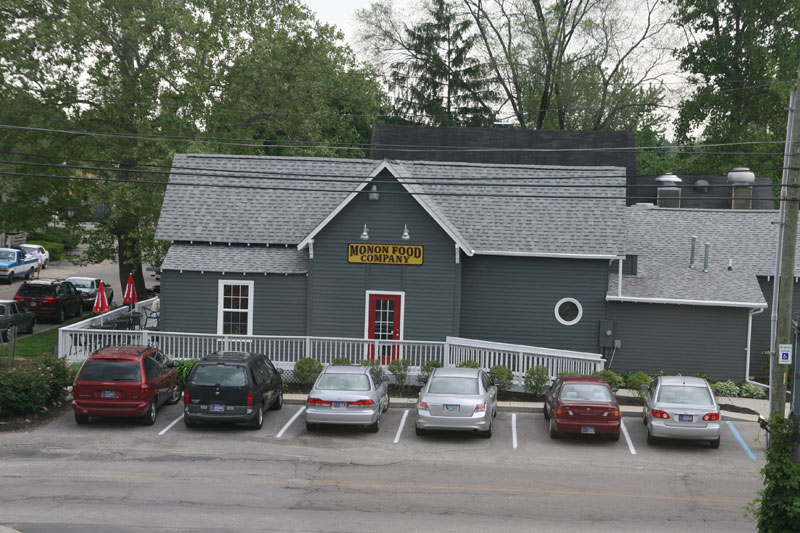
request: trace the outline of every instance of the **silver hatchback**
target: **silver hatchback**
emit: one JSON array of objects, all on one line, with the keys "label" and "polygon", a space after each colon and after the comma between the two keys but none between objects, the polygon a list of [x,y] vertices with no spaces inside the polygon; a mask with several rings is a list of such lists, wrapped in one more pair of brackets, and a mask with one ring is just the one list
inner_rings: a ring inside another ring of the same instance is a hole
[{"label": "silver hatchback", "polygon": [[327,366],[318,377],[308,396],[305,414],[307,430],[313,430],[320,424],[364,425],[370,432],[379,432],[381,414],[389,408],[388,376],[381,377],[374,367],[348,366]]},{"label": "silver hatchback", "polygon": [[417,404],[416,434],[421,435],[430,429],[445,430],[478,431],[484,437],[489,438],[492,434],[492,418],[496,416],[497,402],[497,388],[483,370],[464,368],[436,368],[422,389]]},{"label": "silver hatchback", "polygon": [[712,448],[718,448],[720,444],[720,408],[707,381],[701,378],[678,376],[660,376],[649,386],[641,387],[646,391],[643,422],[647,428],[647,444],[654,444],[659,438],[697,440],[707,440]]}]

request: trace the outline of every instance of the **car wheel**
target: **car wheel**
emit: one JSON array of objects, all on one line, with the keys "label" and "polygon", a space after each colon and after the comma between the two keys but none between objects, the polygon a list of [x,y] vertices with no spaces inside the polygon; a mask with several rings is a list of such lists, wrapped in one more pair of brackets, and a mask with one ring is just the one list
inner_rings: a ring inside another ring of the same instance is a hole
[{"label": "car wheel", "polygon": [[79,317],[82,315],[83,311],[83,307],[82,303],[78,303],[80,304],[76,307],[75,317]]},{"label": "car wheel", "polygon": [[620,432],[619,432],[612,434],[610,437],[612,441],[616,442],[620,440]]},{"label": "car wheel", "polygon": [[196,427],[197,423],[196,421],[192,420],[191,420],[185,416],[184,417],[184,424],[187,428],[191,428]]},{"label": "car wheel", "polygon": [[259,406],[255,416],[248,426],[251,429],[256,430],[260,430],[263,426],[263,410],[262,406]]},{"label": "car wheel", "polygon": [[142,420],[143,424],[150,426],[152,426],[155,422],[157,414],[157,400],[158,399],[154,398],[147,410],[147,412],[143,415]]},{"label": "car wheel", "polygon": [[549,421],[550,419],[549,409],[547,403],[544,403],[544,408],[543,412],[544,418],[545,420]]},{"label": "car wheel", "polygon": [[312,431],[316,430],[317,426],[317,424],[309,422],[306,422],[306,428],[308,431]]},{"label": "car wheel", "polygon": [[281,390],[278,395],[276,399],[275,399],[270,407],[271,410],[279,410],[282,408],[283,402],[283,391]]},{"label": "car wheel", "polygon": [[491,423],[489,429],[480,432],[480,436],[483,438],[491,438],[492,434],[492,430]]},{"label": "car wheel", "polygon": [[172,405],[177,404],[181,397],[182,391],[180,385],[176,383],[170,392],[169,400],[165,404]]},{"label": "car wheel", "polygon": [[29,328],[25,331],[25,332],[29,334],[33,334],[35,323],[36,321],[34,317],[31,321]]},{"label": "car wheel", "polygon": [[49,261],[45,260],[42,265],[42,268],[45,269],[46,269],[48,265],[48,262]]},{"label": "car wheel", "polygon": [[378,416],[378,417],[374,423],[367,426],[366,428],[368,432],[374,433],[378,433],[380,428],[380,416]]},{"label": "car wheel", "polygon": [[494,409],[493,407],[492,418],[496,418],[497,414],[497,411],[496,406]]},{"label": "car wheel", "polygon": [[81,415],[76,413],[74,416],[75,416],[75,420],[77,425],[83,425],[88,423],[89,417],[88,415]]},{"label": "car wheel", "polygon": [[648,445],[652,445],[656,443],[657,442],[657,438],[652,435],[648,428],[646,441]]},{"label": "car wheel", "polygon": [[65,320],[66,316],[65,311],[63,307],[61,307],[58,311],[57,317],[56,320],[59,324],[63,324]]},{"label": "car wheel", "polygon": [[25,280],[29,280],[33,279],[33,269],[29,269],[31,270],[27,271],[24,277]]},{"label": "car wheel", "polygon": [[390,403],[390,398],[388,394],[387,392],[387,395],[386,404],[382,412],[384,412],[388,411]]},{"label": "car wheel", "polygon": [[422,436],[426,434],[427,432],[426,430],[417,426],[415,426],[415,431],[417,436]]},{"label": "car wheel", "polygon": [[642,421],[644,426],[647,426],[647,418],[646,414],[643,414],[643,418]]},{"label": "car wheel", "polygon": [[556,430],[554,422],[551,417],[549,421],[549,434],[551,439],[555,439],[559,438],[560,435],[558,431]]},{"label": "car wheel", "polygon": [[11,285],[13,281],[13,277],[14,276],[10,275],[6,277],[6,283],[9,285]]},{"label": "car wheel", "polygon": [[717,439],[709,441],[710,448],[714,449],[718,449],[720,447],[720,443],[721,439],[719,436]]}]

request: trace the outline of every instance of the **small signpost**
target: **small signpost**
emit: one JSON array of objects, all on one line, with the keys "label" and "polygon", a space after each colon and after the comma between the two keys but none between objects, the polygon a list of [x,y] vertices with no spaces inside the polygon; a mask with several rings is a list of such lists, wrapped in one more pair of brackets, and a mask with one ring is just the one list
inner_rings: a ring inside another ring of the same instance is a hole
[{"label": "small signpost", "polygon": [[790,365],[792,362],[792,344],[779,344],[779,364],[784,365]]}]

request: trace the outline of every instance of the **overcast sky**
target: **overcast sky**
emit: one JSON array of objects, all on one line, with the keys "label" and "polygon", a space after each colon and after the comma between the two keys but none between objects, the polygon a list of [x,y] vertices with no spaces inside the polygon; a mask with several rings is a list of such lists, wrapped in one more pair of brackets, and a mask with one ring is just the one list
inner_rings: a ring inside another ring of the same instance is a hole
[{"label": "overcast sky", "polygon": [[[312,11],[316,12],[319,20],[336,26],[342,30],[346,35],[348,41],[351,45],[355,44],[355,29],[354,14],[357,9],[365,8],[369,6],[371,0],[302,0]],[[394,0],[394,4],[400,8],[410,3],[410,0]]]}]

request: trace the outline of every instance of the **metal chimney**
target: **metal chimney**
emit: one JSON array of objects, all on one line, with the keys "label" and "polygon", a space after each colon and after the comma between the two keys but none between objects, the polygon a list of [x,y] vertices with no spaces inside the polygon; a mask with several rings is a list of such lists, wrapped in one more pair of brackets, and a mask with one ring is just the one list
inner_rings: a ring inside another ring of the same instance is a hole
[{"label": "metal chimney", "polygon": [[705,247],[704,264],[703,272],[706,273],[708,272],[709,264],[709,259],[711,243],[705,243]]},{"label": "metal chimney", "polygon": [[657,192],[657,204],[659,207],[672,208],[680,208],[680,199],[681,193],[678,184],[682,183],[682,179],[671,173],[667,173],[655,179],[658,185]]},{"label": "metal chimney", "polygon": [[697,236],[693,236],[692,235],[691,240],[690,264],[689,266],[690,270],[695,268],[695,258],[696,250]]},{"label": "metal chimney", "polygon": [[747,210],[752,209],[752,186],[755,180],[755,174],[746,167],[736,167],[730,171],[727,175],[728,182],[731,187],[731,209],[743,209]]}]

